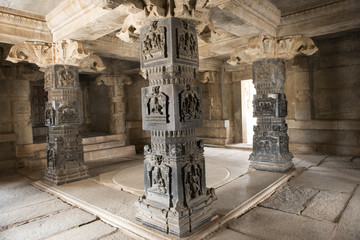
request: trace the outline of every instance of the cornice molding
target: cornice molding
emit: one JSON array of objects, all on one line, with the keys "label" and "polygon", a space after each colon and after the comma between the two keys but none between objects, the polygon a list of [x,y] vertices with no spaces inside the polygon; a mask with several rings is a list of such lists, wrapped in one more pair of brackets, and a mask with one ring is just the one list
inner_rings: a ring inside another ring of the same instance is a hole
[{"label": "cornice molding", "polygon": [[98,86],[99,85],[103,84],[107,86],[124,85],[130,85],[133,83],[130,77],[124,74],[114,75],[106,74],[102,74],[96,78],[96,82]]}]

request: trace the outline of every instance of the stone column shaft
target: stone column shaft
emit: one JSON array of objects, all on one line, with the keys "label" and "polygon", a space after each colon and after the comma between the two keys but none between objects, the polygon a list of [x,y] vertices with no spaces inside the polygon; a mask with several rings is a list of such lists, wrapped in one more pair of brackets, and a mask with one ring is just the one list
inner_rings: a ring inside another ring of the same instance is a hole
[{"label": "stone column shaft", "polygon": [[47,168],[45,172],[45,180],[58,185],[88,178],[87,169],[84,164],[82,139],[78,132],[80,105],[77,96],[77,92],[79,88],[78,70],[77,66],[59,65],[50,66],[45,69],[45,89],[48,93],[48,101],[46,105],[45,116],[46,125],[49,127],[49,134],[47,139],[48,143],[47,150]]},{"label": "stone column shaft", "polygon": [[176,18],[168,18],[158,22],[153,22],[152,26],[142,28],[140,36],[141,50],[141,68],[144,74],[145,78],[149,80],[150,86],[142,89],[142,104],[143,130],[151,130],[151,146],[145,146],[144,176],[145,194],[138,200],[139,210],[136,219],[145,225],[180,237],[185,235],[211,219],[215,213],[212,202],[216,199],[214,189],[206,189],[204,149],[202,141],[196,138],[195,129],[202,126],[201,89],[192,84],[197,75],[198,63],[198,54],[196,29],[181,20]]},{"label": "stone column shaft", "polygon": [[286,75],[285,70],[285,63],[283,59],[268,59],[260,61],[253,62],[253,80],[256,91],[253,102],[254,115],[257,119],[257,124],[254,128],[253,145],[253,151],[250,157],[250,167],[259,170],[263,170],[280,172],[284,172],[293,167],[291,160],[293,157],[288,148],[289,140],[287,133],[287,125],[285,119],[287,112],[287,101],[284,92],[284,84]]}]

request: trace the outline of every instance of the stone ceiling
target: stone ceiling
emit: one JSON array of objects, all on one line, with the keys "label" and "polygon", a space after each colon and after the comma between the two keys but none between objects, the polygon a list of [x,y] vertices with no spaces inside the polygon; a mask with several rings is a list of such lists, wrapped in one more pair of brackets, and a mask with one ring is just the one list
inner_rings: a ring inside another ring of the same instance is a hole
[{"label": "stone ceiling", "polygon": [[207,61],[207,65],[218,65],[217,61],[221,62],[227,59],[232,52],[246,44],[249,38],[259,35],[268,35],[274,37],[280,37],[299,34],[310,37],[318,36],[353,29],[360,28],[360,0],[304,0],[300,1],[286,0],[205,0],[190,1],[168,0],[54,0],[0,0],[0,43],[14,44],[22,41],[31,40],[49,42],[55,42],[67,39],[82,41],[86,49],[92,51],[101,56],[115,58],[130,61],[139,61],[139,50],[138,35],[140,27],[147,24],[152,20],[168,16],[174,16],[183,18],[196,24],[199,37],[199,51],[201,62]]}]

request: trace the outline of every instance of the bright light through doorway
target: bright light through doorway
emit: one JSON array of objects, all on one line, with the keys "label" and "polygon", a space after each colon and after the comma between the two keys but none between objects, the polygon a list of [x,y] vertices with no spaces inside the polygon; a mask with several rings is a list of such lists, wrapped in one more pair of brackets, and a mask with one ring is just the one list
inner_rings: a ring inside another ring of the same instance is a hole
[{"label": "bright light through doorway", "polygon": [[242,133],[243,143],[252,144],[253,140],[253,126],[256,125],[256,118],[253,117],[253,97],[256,93],[252,80],[251,79],[249,80],[245,80],[241,81],[241,95],[242,117]]}]

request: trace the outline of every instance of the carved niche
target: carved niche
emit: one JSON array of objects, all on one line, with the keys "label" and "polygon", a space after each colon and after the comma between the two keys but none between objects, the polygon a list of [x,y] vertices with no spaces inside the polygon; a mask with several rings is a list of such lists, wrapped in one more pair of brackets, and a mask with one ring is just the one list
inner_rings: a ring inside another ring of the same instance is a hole
[{"label": "carved niche", "polygon": [[186,201],[188,204],[191,199],[194,199],[203,194],[202,189],[202,170],[199,164],[195,163],[194,160],[195,157],[192,155],[190,155],[190,163],[189,163],[185,166],[183,170],[184,174],[184,188]]},{"label": "carved niche", "polygon": [[66,66],[62,66],[64,67],[60,67],[56,72],[58,81],[57,86],[58,87],[75,87],[76,85],[76,80],[77,74],[71,69]]},{"label": "carved niche", "polygon": [[255,106],[254,107],[254,116],[275,116],[276,112],[276,100],[275,98],[267,97],[265,98],[259,98],[254,101]]},{"label": "carved niche", "polygon": [[164,157],[161,155],[153,155],[151,160],[148,164],[147,168],[149,180],[149,187],[148,191],[155,193],[165,194],[169,195],[170,193],[170,180],[171,168],[163,163]]},{"label": "carved niche", "polygon": [[166,28],[162,26],[160,27],[157,26],[158,22],[154,21],[152,26],[142,42],[142,53],[143,61],[149,61],[158,59],[165,58],[167,57],[166,52]]},{"label": "carved niche", "polygon": [[179,28],[177,28],[177,48],[178,58],[183,59],[195,61],[199,60],[198,59],[198,49],[196,39],[196,35],[194,35],[194,32],[190,31],[188,24],[185,22],[183,22],[183,27]]},{"label": "carved niche", "polygon": [[180,95],[180,121],[184,122],[184,121],[200,119],[201,117],[201,103],[199,93],[194,90],[192,90],[190,85],[186,85],[186,89],[181,92],[180,91],[179,97]]},{"label": "carved niche", "polygon": [[54,168],[56,165],[56,154],[57,156],[56,149],[56,144],[52,143],[49,142],[47,146],[47,167],[50,168]]},{"label": "carved niche", "polygon": [[54,109],[51,104],[48,104],[46,109],[45,112],[45,123],[47,126],[51,126],[55,125],[56,114]]},{"label": "carved niche", "polygon": [[58,111],[58,115],[59,123],[62,124],[77,123],[78,121],[78,115],[77,108],[74,104],[69,102],[66,102],[60,106],[57,111]]},{"label": "carved niche", "polygon": [[273,145],[276,145],[278,141],[277,138],[269,137],[260,137],[254,136],[254,153],[267,156],[276,154],[276,152],[275,152],[277,148]]},{"label": "carved niche", "polygon": [[46,89],[55,87],[54,86],[54,71],[51,69],[45,71],[44,80],[45,80],[44,83],[44,88]]},{"label": "carved niche", "polygon": [[160,86],[156,86],[152,88],[152,92],[146,95],[145,100],[147,114],[145,118],[146,118],[146,121],[156,123],[167,123],[168,121],[168,97],[165,93],[161,92],[160,91]]},{"label": "carved niche", "polygon": [[279,113],[279,117],[286,117],[287,115],[287,102],[285,94],[283,94],[282,98],[279,99],[278,108]]},{"label": "carved niche", "polygon": [[283,90],[285,79],[285,66],[283,61],[275,61],[271,59],[269,60],[265,60],[253,63],[254,82],[257,93],[283,92]]}]

